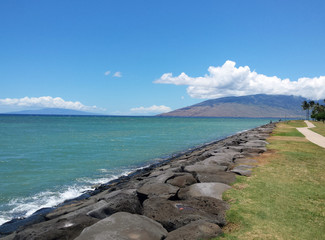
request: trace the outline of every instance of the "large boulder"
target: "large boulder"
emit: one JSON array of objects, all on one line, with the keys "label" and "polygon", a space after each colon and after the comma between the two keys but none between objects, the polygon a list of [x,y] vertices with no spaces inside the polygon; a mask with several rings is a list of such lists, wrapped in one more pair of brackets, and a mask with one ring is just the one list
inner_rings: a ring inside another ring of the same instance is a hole
[{"label": "large boulder", "polygon": [[72,218],[58,218],[30,226],[16,233],[14,239],[25,240],[35,239],[40,240],[48,240],[69,239],[73,239],[79,235],[82,231],[85,228],[95,223],[99,220],[85,215],[80,215]]},{"label": "large boulder", "polygon": [[136,240],[134,239],[143,240],[160,240],[166,237],[167,233],[166,229],[163,228],[161,224],[158,223],[147,217],[139,215],[122,212],[113,214],[109,217],[104,219],[89,227],[85,228],[79,236],[74,240]]},{"label": "large boulder", "polygon": [[108,203],[104,205],[92,210],[87,213],[87,215],[100,219],[106,218],[108,216],[112,215],[113,213],[120,212],[127,212],[136,214],[140,214],[142,212],[142,208],[139,200],[137,196],[136,189],[129,189],[125,190],[119,190],[112,192],[104,197],[104,199]]},{"label": "large boulder", "polygon": [[[79,210],[93,205],[94,204],[96,204],[97,200],[92,198],[90,199],[88,199],[79,201],[75,201],[68,204],[66,204],[57,208],[53,211],[46,215],[46,218],[49,219],[53,219],[59,217],[59,216],[74,212]],[[91,210],[86,210],[86,212],[89,211]]]},{"label": "large boulder", "polygon": [[246,144],[241,144],[242,146],[251,147],[265,147],[268,143],[266,141],[262,140],[252,140],[245,143]]},{"label": "large boulder", "polygon": [[66,214],[59,216],[56,218],[53,219],[68,219],[73,218],[80,215],[87,215],[87,213],[93,210],[103,207],[107,205],[107,202],[103,200],[100,200],[100,201],[84,207],[78,209],[74,211],[70,211]]},{"label": "large boulder", "polygon": [[185,171],[189,172],[202,173],[210,173],[214,174],[221,171],[225,171],[227,170],[227,166],[213,165],[208,165],[196,164],[194,165],[190,165],[185,167]]},{"label": "large boulder", "polygon": [[216,156],[212,156],[206,159],[205,160],[198,163],[200,165],[216,165],[225,166],[229,168],[229,167],[233,165],[232,157],[230,155],[223,153],[218,153],[218,155]]},{"label": "large boulder", "polygon": [[211,239],[218,236],[222,234],[222,232],[221,228],[217,225],[213,223],[201,220],[199,220],[190,223],[169,233],[168,234],[166,240],[206,240]]},{"label": "large boulder", "polygon": [[197,173],[196,177],[198,180],[198,181],[202,183],[207,182],[217,182],[221,183],[228,184],[228,185],[236,181],[236,174],[232,172],[219,171],[219,172],[211,174],[212,173]]},{"label": "large boulder", "polygon": [[169,170],[165,171],[156,171],[152,172],[149,176],[151,178],[150,181],[152,183],[165,183],[168,179],[173,177],[175,174],[175,173]]},{"label": "large boulder", "polygon": [[141,188],[137,189],[137,192],[141,199],[149,198],[154,197],[158,197],[168,199],[175,196],[177,192],[180,189],[177,187],[169,184],[161,183],[148,183],[144,185]]},{"label": "large boulder", "polygon": [[223,192],[231,188],[230,186],[223,183],[196,183],[179,191],[178,196],[181,199],[189,199],[195,197],[208,197],[215,198],[221,200],[222,200],[222,196]]},{"label": "large boulder", "polygon": [[18,219],[12,219],[12,220],[5,223],[0,226],[0,238],[5,235],[7,235],[15,231],[20,228],[23,228],[30,225],[35,224],[42,222],[46,220],[45,216],[51,211],[54,209],[52,208],[42,208],[34,213],[30,216],[26,218]]},{"label": "large boulder", "polygon": [[240,164],[246,165],[249,164],[257,164],[258,162],[257,160],[248,158],[239,158],[235,159],[235,164],[241,165]]},{"label": "large boulder", "polygon": [[220,226],[226,225],[225,215],[225,211],[229,208],[226,202],[217,199],[209,197],[198,197],[193,199],[173,201],[160,198],[153,198],[145,200],[143,204],[144,209],[143,214],[148,217],[160,223],[169,231],[171,231],[186,225],[191,222],[199,220],[203,220],[217,224]]},{"label": "large boulder", "polygon": [[244,145],[242,154],[246,155],[249,154],[257,154],[255,155],[263,153],[267,151],[266,147],[257,147],[251,146],[253,147],[249,146],[245,146]]},{"label": "large boulder", "polygon": [[254,166],[244,165],[240,165],[235,167],[230,171],[233,172],[239,175],[246,176],[251,176],[252,172],[251,170],[253,167]]},{"label": "large boulder", "polygon": [[191,185],[195,183],[197,183],[196,179],[194,178],[192,174],[186,173],[183,174],[178,176],[177,176],[168,180],[167,179],[167,183],[177,187],[182,188]]}]

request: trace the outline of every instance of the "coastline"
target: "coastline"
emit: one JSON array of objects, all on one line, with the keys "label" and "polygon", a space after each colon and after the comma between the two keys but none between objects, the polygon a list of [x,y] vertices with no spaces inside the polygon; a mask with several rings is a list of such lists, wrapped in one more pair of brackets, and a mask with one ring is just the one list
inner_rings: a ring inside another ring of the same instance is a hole
[{"label": "coastline", "polygon": [[[104,219],[102,215],[94,217],[88,214],[90,209],[94,210],[103,207],[107,202],[111,201],[111,197],[106,197],[113,194],[112,198],[114,203],[114,198],[119,198],[121,194],[135,204],[139,209],[129,206],[131,209],[126,209],[128,213],[144,215],[143,204],[145,200],[152,199],[149,196],[151,191],[143,193],[140,189],[145,185],[154,183],[166,184],[168,180],[182,177],[188,179],[194,178],[197,183],[203,183],[197,179],[200,171],[193,169],[185,169],[189,166],[197,165],[197,163],[222,153],[228,155],[232,155],[231,162],[218,164],[218,171],[223,171],[233,176],[235,173],[242,175],[249,172],[249,169],[235,170],[235,160],[244,158],[251,155],[258,154],[266,149],[261,144],[256,147],[252,145],[246,149],[247,153],[238,145],[252,141],[264,141],[274,126],[274,123],[264,125],[249,130],[243,131],[231,136],[205,144],[178,154],[164,160],[136,170],[126,176],[122,176],[107,183],[100,185],[94,190],[85,193],[74,199],[68,200],[54,208],[40,209],[31,216],[25,219],[20,220],[14,219],[0,226],[0,237],[5,237],[5,239],[13,239],[16,235],[20,236],[33,233],[33,235],[38,237],[42,236],[46,239],[53,239],[49,236],[56,236],[56,231],[59,226],[45,227],[47,223],[51,224],[56,221],[62,222],[62,219],[76,220],[76,216],[83,216],[81,222],[74,224],[73,230],[68,227],[62,228],[64,233],[72,239],[79,235],[84,228]],[[179,191],[191,185],[185,184],[167,198],[171,200],[187,200],[179,197]],[[113,214],[113,212],[124,212],[125,206],[115,206],[115,209],[111,206],[105,218]],[[39,231],[39,228],[46,228],[47,231]],[[160,197],[162,196],[158,194],[152,198]],[[222,226],[223,222],[218,224]],[[257,151],[251,150],[256,148]],[[37,231],[39,235],[35,235]],[[250,138],[249,136],[256,136]],[[167,230],[173,230],[173,228]]]}]

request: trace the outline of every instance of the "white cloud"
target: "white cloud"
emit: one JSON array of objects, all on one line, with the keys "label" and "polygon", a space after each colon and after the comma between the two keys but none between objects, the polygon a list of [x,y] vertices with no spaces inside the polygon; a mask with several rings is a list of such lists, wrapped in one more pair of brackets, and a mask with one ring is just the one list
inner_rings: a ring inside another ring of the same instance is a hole
[{"label": "white cloud", "polygon": [[106,76],[108,76],[111,72],[112,71],[107,71],[103,74]]},{"label": "white cloud", "polygon": [[122,77],[122,73],[120,72],[115,72],[113,76],[116,77]]},{"label": "white cloud", "polygon": [[281,79],[275,76],[271,77],[251,71],[248,66],[235,68],[236,63],[228,60],[220,67],[215,67],[211,66],[207,69],[209,73],[201,77],[190,77],[183,72],[179,76],[173,77],[172,73],[166,73],[153,83],[181,85],[187,85],[187,93],[193,98],[208,99],[229,96],[240,96],[254,94],[272,94],[297,95],[312,99],[322,99],[325,95],[325,76],[323,76],[312,78],[300,78],[296,81],[290,81],[290,79]]},{"label": "white cloud", "polygon": [[157,106],[158,105],[154,105],[150,107],[146,107],[140,106],[142,107],[130,108],[131,112],[138,113],[148,114],[151,113],[163,113],[168,112],[172,110],[171,108],[163,105]]},{"label": "white cloud", "polygon": [[78,101],[74,102],[70,101],[66,101],[59,97],[54,98],[50,96],[44,96],[42,97],[34,97],[14,98],[10,98],[0,99],[0,105],[14,107],[21,107],[26,108],[24,107],[37,108],[60,108],[78,110],[84,111],[101,110],[105,110],[99,108],[95,106],[88,106],[84,105]]}]

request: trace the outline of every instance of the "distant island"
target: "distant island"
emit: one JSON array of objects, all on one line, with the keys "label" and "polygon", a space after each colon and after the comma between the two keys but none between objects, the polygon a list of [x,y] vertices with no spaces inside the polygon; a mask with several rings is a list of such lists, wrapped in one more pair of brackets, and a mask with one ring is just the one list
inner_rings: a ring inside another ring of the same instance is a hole
[{"label": "distant island", "polygon": [[307,99],[305,98],[297,96],[275,95],[258,94],[256,95],[252,95],[237,97],[227,97],[208,100],[197,104],[158,115],[159,116],[191,117],[242,117],[261,118],[265,117],[278,118],[304,118],[305,113],[301,107],[301,103]]},{"label": "distant island", "polygon": [[4,113],[5,114],[9,114],[26,115],[98,115],[93,113],[82,111],[74,110],[70,109],[56,108],[42,108],[44,109],[34,110],[26,110],[14,112]]}]

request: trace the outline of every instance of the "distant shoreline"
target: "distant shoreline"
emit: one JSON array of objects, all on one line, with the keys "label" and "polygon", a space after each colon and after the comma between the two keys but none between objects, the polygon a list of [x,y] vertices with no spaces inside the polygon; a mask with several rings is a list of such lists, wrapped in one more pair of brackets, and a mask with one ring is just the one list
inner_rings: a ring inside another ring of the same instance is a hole
[{"label": "distant shoreline", "polygon": [[[0,113],[0,116],[32,116],[61,117],[115,117],[126,118],[130,117],[135,118],[186,118],[199,118],[206,119],[204,118],[211,119],[215,118],[218,119],[222,118],[229,119],[268,119],[276,121],[281,120],[285,121],[279,117],[223,117],[195,116],[166,116],[156,115],[152,116],[144,115],[94,115],[78,115],[52,114],[22,114],[4,113]],[[288,120],[296,120],[301,118],[297,118],[293,117],[294,118],[285,118]]]}]

